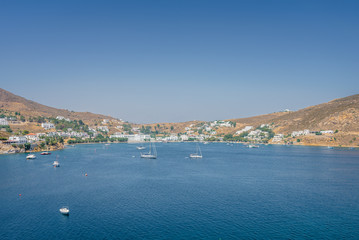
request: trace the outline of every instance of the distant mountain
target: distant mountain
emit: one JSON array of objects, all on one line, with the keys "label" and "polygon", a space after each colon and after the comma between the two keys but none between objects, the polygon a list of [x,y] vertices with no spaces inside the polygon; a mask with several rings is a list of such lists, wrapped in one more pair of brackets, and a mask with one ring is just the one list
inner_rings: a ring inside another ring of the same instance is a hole
[{"label": "distant mountain", "polygon": [[88,112],[75,112],[63,109],[59,109],[43,105],[16,95],[12,93],[0,88],[0,109],[13,112],[19,112],[26,117],[27,116],[33,116],[31,117],[37,116],[52,117],[61,116],[72,119],[80,119],[86,121],[90,121],[106,119],[113,119],[112,117],[99,114],[96,114]]}]

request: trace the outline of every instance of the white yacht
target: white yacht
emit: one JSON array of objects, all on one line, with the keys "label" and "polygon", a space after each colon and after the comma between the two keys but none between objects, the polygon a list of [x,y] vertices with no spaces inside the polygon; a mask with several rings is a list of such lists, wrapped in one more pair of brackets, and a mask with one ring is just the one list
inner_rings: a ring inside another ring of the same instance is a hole
[{"label": "white yacht", "polygon": [[[152,143],[150,143],[149,150],[149,152],[147,153],[141,153],[141,158],[154,159],[158,158],[157,157],[157,153],[156,148],[154,143],[153,142],[153,146],[152,148]],[[152,149],[153,147],[153,151]]]},{"label": "white yacht", "polygon": [[139,150],[144,150],[146,148],[143,146],[137,146],[136,148]]},{"label": "white yacht", "polygon": [[26,159],[35,159],[36,157],[36,155],[32,154],[30,154],[26,156]]},{"label": "white yacht", "polygon": [[200,147],[199,146],[197,142],[197,149],[196,153],[194,153],[190,154],[190,158],[202,158],[203,157],[201,151]]},{"label": "white yacht", "polygon": [[69,215],[69,211],[70,212],[68,207],[63,207],[59,209],[60,213],[62,213],[64,215]]}]

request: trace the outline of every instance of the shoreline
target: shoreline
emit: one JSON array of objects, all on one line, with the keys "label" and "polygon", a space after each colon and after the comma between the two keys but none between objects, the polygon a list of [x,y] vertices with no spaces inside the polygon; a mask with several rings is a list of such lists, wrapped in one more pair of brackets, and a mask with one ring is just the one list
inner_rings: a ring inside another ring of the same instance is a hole
[{"label": "shoreline", "polygon": [[[49,149],[48,150],[44,149],[40,149],[36,148],[30,151],[25,151],[24,149],[20,149],[12,147],[13,146],[6,145],[4,146],[8,146],[8,150],[3,151],[2,152],[0,147],[0,155],[17,154],[23,153],[26,154],[33,152],[37,153],[40,152],[48,151],[49,152],[53,152],[63,150],[72,146],[86,144],[141,144],[146,144],[149,142],[97,142],[99,143],[93,142],[89,142],[87,143],[83,143],[63,144],[55,148]],[[359,149],[359,146],[346,146],[348,145],[340,146],[325,145],[319,144],[289,144],[267,143],[257,143],[255,144],[264,145],[268,145],[291,146],[295,146],[318,147],[325,147],[338,149],[340,148],[355,149]],[[155,143],[194,143],[199,141],[172,141],[174,142],[168,141],[170,142],[155,141]],[[245,142],[230,142],[233,143],[245,145],[247,145],[251,143]],[[221,141],[216,141],[210,142],[210,141],[207,143],[227,143],[229,142]]]}]

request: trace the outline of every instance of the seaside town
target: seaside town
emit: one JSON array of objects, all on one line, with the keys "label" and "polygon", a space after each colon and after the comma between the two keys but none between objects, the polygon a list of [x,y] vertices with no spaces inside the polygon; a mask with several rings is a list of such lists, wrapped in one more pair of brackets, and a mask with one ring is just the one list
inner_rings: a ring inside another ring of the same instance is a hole
[{"label": "seaside town", "polygon": [[[301,138],[305,136],[316,136],[323,135],[328,137],[331,141],[335,141],[335,135],[339,130],[329,130],[313,131],[306,129],[295,131],[289,134],[276,134],[273,130],[275,124],[262,124],[258,126],[237,126],[237,123],[232,121],[212,121],[208,122],[196,121],[185,126],[181,129],[174,129],[176,127],[163,124],[155,124],[154,126],[133,124],[124,121],[120,119],[104,119],[93,124],[86,124],[81,120],[72,119],[61,116],[56,116],[55,118],[35,117],[30,117],[26,118],[18,112],[15,113],[1,114],[0,123],[0,132],[7,132],[9,136],[0,138],[1,143],[0,154],[25,152],[28,151],[49,151],[61,149],[69,145],[80,143],[114,143],[127,142],[131,143],[152,142],[180,142],[185,141],[214,142],[234,142],[249,144],[301,144]],[[17,130],[21,126],[31,126],[36,125],[36,132],[29,129]]]}]

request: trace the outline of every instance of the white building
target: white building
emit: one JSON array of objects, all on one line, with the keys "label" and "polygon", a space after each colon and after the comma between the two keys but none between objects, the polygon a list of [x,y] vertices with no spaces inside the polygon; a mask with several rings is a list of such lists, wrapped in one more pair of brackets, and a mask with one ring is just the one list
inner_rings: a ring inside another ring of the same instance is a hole
[{"label": "white building", "polygon": [[110,136],[110,138],[127,138],[128,140],[128,142],[142,142],[150,139],[150,135],[136,134],[132,135],[120,133],[116,133]]},{"label": "white building", "polygon": [[105,132],[109,132],[109,130],[107,126],[98,126],[97,129]]},{"label": "white building", "polygon": [[6,118],[0,118],[0,125],[8,125],[9,124]]},{"label": "white building", "polygon": [[47,130],[55,128],[54,124],[52,123],[42,123],[41,126],[46,130]]},{"label": "white building", "polygon": [[277,134],[273,137],[272,142],[279,142],[283,140],[284,136],[283,134]]},{"label": "white building", "polygon": [[102,124],[108,124],[109,123],[109,119],[103,119]]},{"label": "white building", "polygon": [[178,141],[178,139],[179,139],[177,135],[172,134],[172,135],[169,136],[164,138],[164,140],[169,141]]},{"label": "white building", "polygon": [[229,121],[227,122],[223,122],[219,124],[219,126],[224,127],[232,127],[232,125]]},{"label": "white building", "polygon": [[62,116],[57,116],[56,119],[59,120],[64,120],[70,122],[68,121],[72,121],[68,118],[66,118]]},{"label": "white building", "polygon": [[332,130],[327,130],[323,131],[319,131],[323,134],[332,134],[335,132]]},{"label": "white building", "polygon": [[237,135],[238,133],[238,135],[244,132],[251,131],[249,130],[253,129],[253,126],[246,126],[246,127],[236,132]]},{"label": "white building", "polygon": [[181,135],[180,138],[181,141],[187,141],[189,139],[187,135]]},{"label": "white building", "polygon": [[16,145],[17,144],[22,144],[27,143],[27,141],[26,137],[22,136],[10,136],[9,139],[9,141],[14,141]]},{"label": "white building", "polygon": [[293,137],[300,136],[305,135],[303,136],[310,134],[310,131],[307,129],[306,129],[302,131],[293,131],[291,135]]},{"label": "white building", "polygon": [[25,139],[26,138],[28,142],[35,142],[39,140],[39,136],[38,138],[37,134],[33,133],[28,133],[30,134],[25,135]]}]

